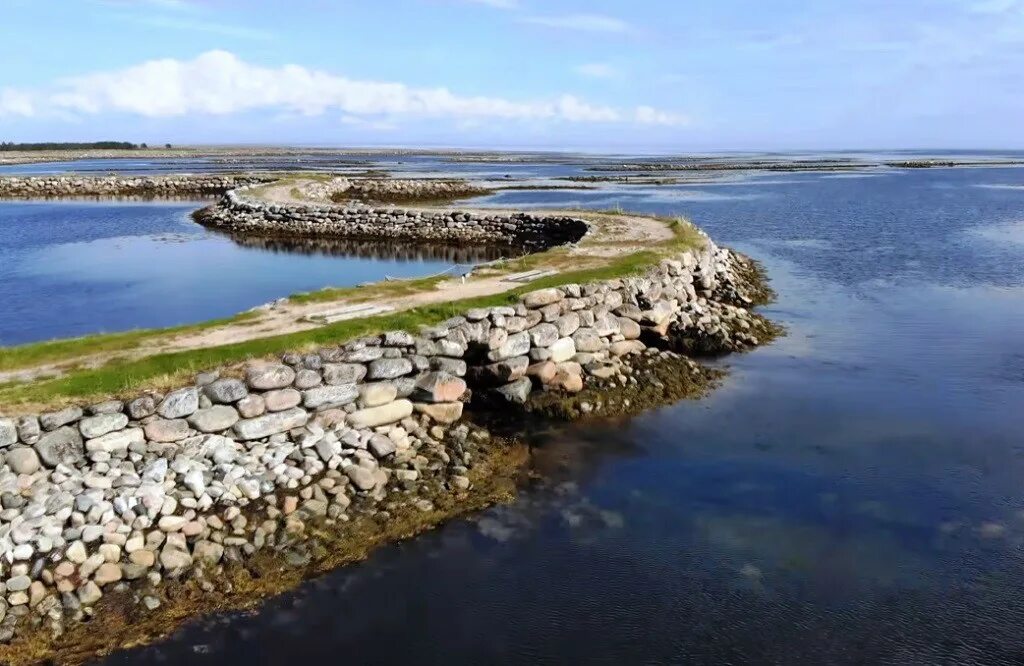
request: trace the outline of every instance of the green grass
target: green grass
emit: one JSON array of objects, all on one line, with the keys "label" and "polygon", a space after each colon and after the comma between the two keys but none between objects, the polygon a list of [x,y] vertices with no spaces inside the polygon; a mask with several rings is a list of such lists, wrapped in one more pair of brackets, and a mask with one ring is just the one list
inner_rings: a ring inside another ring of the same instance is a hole
[{"label": "green grass", "polygon": [[363,302],[374,299],[398,297],[410,295],[427,290],[434,289],[438,283],[451,277],[447,275],[442,275],[415,279],[389,281],[361,287],[327,288],[311,292],[301,292],[289,296],[289,300],[296,304],[307,304],[336,301],[344,299],[349,302]]},{"label": "green grass", "polygon": [[0,371],[8,371],[45,364],[55,364],[90,355],[121,352],[138,348],[142,343],[166,336],[197,332],[207,329],[230,324],[241,323],[256,316],[252,313],[243,313],[232,317],[213,320],[196,324],[159,329],[142,329],[116,333],[94,335],[76,338],[47,341],[4,348],[0,348]]}]

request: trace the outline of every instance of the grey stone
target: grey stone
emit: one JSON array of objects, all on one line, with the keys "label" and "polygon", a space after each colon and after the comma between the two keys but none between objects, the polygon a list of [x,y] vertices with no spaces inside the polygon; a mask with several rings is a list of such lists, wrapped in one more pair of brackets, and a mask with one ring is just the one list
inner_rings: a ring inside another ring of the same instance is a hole
[{"label": "grey stone", "polygon": [[493,362],[500,361],[527,354],[531,345],[530,336],[525,332],[521,332],[509,336],[502,345],[496,349],[492,349],[488,354],[488,359]]},{"label": "grey stone", "polygon": [[368,443],[368,449],[378,458],[383,458],[394,453],[397,449],[395,443],[388,437],[379,434],[375,434],[370,439]]},{"label": "grey stone", "polygon": [[382,358],[371,362],[368,369],[367,378],[372,380],[391,379],[403,376],[409,374],[413,371],[413,364],[409,359],[403,358],[387,359],[389,358]]},{"label": "grey stone", "polygon": [[522,302],[527,308],[534,309],[547,305],[561,301],[564,296],[560,290],[553,288],[531,291],[522,296]]},{"label": "grey stone", "polygon": [[296,389],[301,390],[312,388],[321,384],[323,380],[319,372],[311,369],[301,369],[296,372],[296,377],[293,384]]},{"label": "grey stone", "polygon": [[83,437],[91,439],[126,427],[129,419],[124,413],[105,413],[98,415],[83,418],[79,423],[79,429]]},{"label": "grey stone", "polygon": [[556,325],[548,323],[541,323],[527,331],[530,337],[531,342],[534,347],[540,347],[545,348],[551,346],[560,336],[559,330]]},{"label": "grey stone", "polygon": [[350,384],[362,381],[367,376],[367,369],[365,365],[356,363],[330,363],[323,366],[323,379],[326,383],[331,385]]},{"label": "grey stone", "polygon": [[234,404],[248,395],[248,390],[244,382],[238,379],[231,378],[218,379],[203,387],[203,391],[208,398],[214,403],[223,404]]},{"label": "grey stone", "polygon": [[286,365],[276,364],[261,364],[249,366],[246,370],[246,380],[250,388],[263,391],[284,388],[292,384],[295,378],[295,371]]},{"label": "grey stone", "polygon": [[413,411],[412,403],[406,399],[400,399],[391,403],[375,407],[358,410],[349,415],[348,422],[351,427],[356,429],[376,427],[396,422],[411,415]]},{"label": "grey stone", "polygon": [[594,352],[599,351],[604,348],[605,343],[594,329],[588,327],[577,330],[571,337],[574,342],[577,352]]},{"label": "grey stone", "polygon": [[547,359],[557,363],[567,361],[574,357],[577,352],[574,339],[570,337],[564,337],[555,342],[552,346],[548,348],[550,355]]},{"label": "grey stone", "polygon": [[157,413],[164,418],[171,419],[181,418],[189,416],[199,408],[199,396],[197,387],[187,387],[170,392],[161,402],[157,409]]},{"label": "grey stone", "polygon": [[461,359],[450,358],[446,357],[434,357],[430,359],[430,365],[431,369],[448,373],[452,375],[461,377],[466,375],[467,370],[467,365],[465,361]]},{"label": "grey stone", "polygon": [[211,407],[198,410],[188,418],[188,423],[194,428],[204,433],[211,433],[220,432],[232,427],[239,419],[239,415],[233,407],[226,405],[216,405]]},{"label": "grey stone", "polygon": [[237,403],[236,407],[240,415],[244,418],[253,418],[262,415],[266,410],[265,402],[262,396],[258,394],[250,394]]},{"label": "grey stone", "polygon": [[357,489],[364,491],[372,490],[377,484],[377,480],[373,471],[358,465],[350,465],[343,470]]},{"label": "grey stone", "polygon": [[84,460],[84,442],[77,428],[70,426],[65,426],[42,435],[34,447],[45,465],[52,468],[62,463],[71,466],[76,466]]},{"label": "grey stone", "polygon": [[191,431],[188,422],[183,419],[157,419],[147,423],[144,427],[145,437],[151,441],[162,443],[180,441],[188,437]]},{"label": "grey stone", "polygon": [[532,389],[532,380],[528,377],[523,377],[515,381],[495,389],[496,394],[508,401],[514,403],[521,404],[525,403]]},{"label": "grey stone", "polygon": [[6,452],[5,459],[8,466],[17,474],[32,474],[40,469],[40,462],[38,454],[32,448],[26,447],[16,447],[10,449]]},{"label": "grey stone", "polygon": [[16,443],[19,438],[17,426],[12,419],[2,418],[4,419],[0,419],[0,448],[9,446]]},{"label": "grey stone", "polygon": [[156,398],[151,395],[144,395],[129,402],[126,408],[130,417],[135,420],[139,420],[152,415],[156,412],[157,402]]},{"label": "grey stone", "polygon": [[298,406],[302,401],[302,394],[294,388],[291,387],[267,392],[263,396],[264,401],[267,410],[273,412],[286,410]]},{"label": "grey stone", "polygon": [[570,312],[557,318],[554,323],[558,330],[560,336],[565,337],[570,335],[580,328],[581,323],[579,314],[575,312]]},{"label": "grey stone", "polygon": [[20,417],[16,421],[16,425],[19,439],[24,443],[28,445],[33,445],[37,443],[42,433],[39,421],[37,417],[29,415]]},{"label": "grey stone", "polygon": [[145,439],[142,428],[130,428],[128,429],[107,434],[96,438],[90,439],[85,442],[85,450],[91,453],[100,451],[112,454],[122,454],[126,453],[131,445],[144,443]]},{"label": "grey stone", "polygon": [[300,427],[305,425],[309,419],[309,414],[301,408],[295,408],[286,411],[271,413],[255,418],[241,420],[234,425],[234,431],[238,438],[244,440],[259,439]]},{"label": "grey stone", "polygon": [[91,405],[87,410],[90,415],[113,414],[122,412],[124,408],[124,403],[119,400],[108,400],[106,401]]},{"label": "grey stone", "polygon": [[434,371],[425,374],[417,379],[412,396],[414,400],[421,402],[450,402],[459,400],[467,388],[466,382],[459,377],[440,371]]},{"label": "grey stone", "polygon": [[302,393],[303,405],[308,409],[325,409],[337,407],[353,402],[359,396],[359,390],[357,384],[343,384],[345,385],[323,386],[307,390]]},{"label": "grey stone", "polygon": [[83,416],[83,412],[81,408],[72,406],[54,412],[46,413],[40,415],[40,423],[43,429],[47,431],[51,431],[78,420]]},{"label": "grey stone", "polygon": [[359,385],[359,402],[362,407],[374,407],[394,401],[397,397],[397,389],[393,383],[386,381],[382,382],[375,382]]}]

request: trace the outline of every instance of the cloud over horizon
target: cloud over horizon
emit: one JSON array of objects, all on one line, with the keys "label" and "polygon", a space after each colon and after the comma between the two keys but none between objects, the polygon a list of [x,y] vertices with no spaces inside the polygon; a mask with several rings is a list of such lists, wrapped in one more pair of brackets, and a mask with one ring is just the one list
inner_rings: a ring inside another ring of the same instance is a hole
[{"label": "cloud over horizon", "polygon": [[416,88],[402,83],[358,80],[293,64],[274,68],[250,64],[229,51],[211,50],[190,60],[168,59],[151,60],[129,67],[62,79],[41,89],[0,88],[0,115],[31,117],[61,114],[96,115],[106,113],[128,113],[152,119],[193,114],[226,115],[256,110],[267,110],[309,116],[333,112],[348,118],[395,119],[403,117],[567,122],[572,123],[623,123],[670,126],[687,124],[685,115],[641,105],[627,110],[588,102],[570,94],[558,94],[545,99],[522,101],[493,96],[463,96],[442,87]]}]

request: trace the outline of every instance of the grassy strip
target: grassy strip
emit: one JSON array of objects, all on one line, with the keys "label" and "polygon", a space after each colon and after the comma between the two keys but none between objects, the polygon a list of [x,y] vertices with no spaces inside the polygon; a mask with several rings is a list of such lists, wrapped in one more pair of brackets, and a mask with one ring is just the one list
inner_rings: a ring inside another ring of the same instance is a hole
[{"label": "grassy strip", "polygon": [[436,288],[437,284],[449,278],[448,274],[415,279],[384,282],[362,287],[327,288],[311,292],[299,292],[288,297],[291,302],[299,305],[326,302],[330,302],[343,299],[351,303],[358,303],[381,298],[389,298],[406,296]]},{"label": "grassy strip", "polygon": [[340,343],[362,336],[394,329],[416,330],[418,326],[435,324],[460,314],[469,308],[511,304],[523,293],[546,287],[611,279],[641,272],[659,259],[660,253],[642,250],[599,267],[553,275],[500,294],[428,305],[386,315],[342,321],[314,329],[220,346],[154,355],[139,359],[113,361],[99,368],[84,370],[67,376],[26,385],[17,385],[0,388],[0,405],[54,405],[73,400],[127,395],[147,387],[166,388],[181,384],[199,371],[272,355]]},{"label": "grassy strip", "polygon": [[0,371],[9,371],[47,363],[54,364],[94,354],[120,352],[138,348],[143,343],[165,336],[196,332],[225,325],[240,323],[255,317],[255,313],[248,312],[225,318],[212,320],[200,323],[159,329],[141,329],[116,333],[92,335],[77,338],[63,339],[34,343],[4,348],[0,348]]}]

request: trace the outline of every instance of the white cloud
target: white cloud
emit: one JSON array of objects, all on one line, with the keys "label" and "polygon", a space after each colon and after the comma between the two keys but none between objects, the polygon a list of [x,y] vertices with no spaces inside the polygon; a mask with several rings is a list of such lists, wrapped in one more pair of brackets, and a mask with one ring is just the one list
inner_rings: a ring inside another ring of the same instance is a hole
[{"label": "white cloud", "polygon": [[199,114],[226,115],[252,111],[269,111],[314,116],[336,111],[343,118],[361,118],[370,122],[391,122],[400,117],[467,119],[484,119],[597,123],[683,124],[685,117],[643,106],[628,110],[596,105],[567,94],[545,100],[515,101],[500,97],[458,95],[445,88],[414,88],[401,83],[356,80],[296,65],[271,68],[250,64],[227,51],[208,51],[191,60],[166,59],[149,61],[127,68],[64,79],[47,89],[32,91],[5,89],[0,97],[0,115],[26,115],[68,112],[80,114],[125,113],[155,118]]},{"label": "white cloud", "polygon": [[589,32],[624,33],[632,31],[632,27],[625,21],[612,17],[594,14],[573,14],[558,16],[534,16],[522,18],[523,22],[547,27]]},{"label": "white cloud", "polygon": [[0,89],[0,117],[5,115],[14,116],[22,116],[29,117],[34,115],[34,108],[31,95],[9,88]]},{"label": "white cloud", "polygon": [[574,69],[577,73],[588,78],[605,79],[610,79],[619,77],[621,73],[617,68],[605,63],[587,63],[576,66]]},{"label": "white cloud", "polygon": [[689,124],[690,120],[687,116],[658,110],[649,106],[638,106],[634,112],[634,121],[641,124],[655,125],[676,126]]}]

